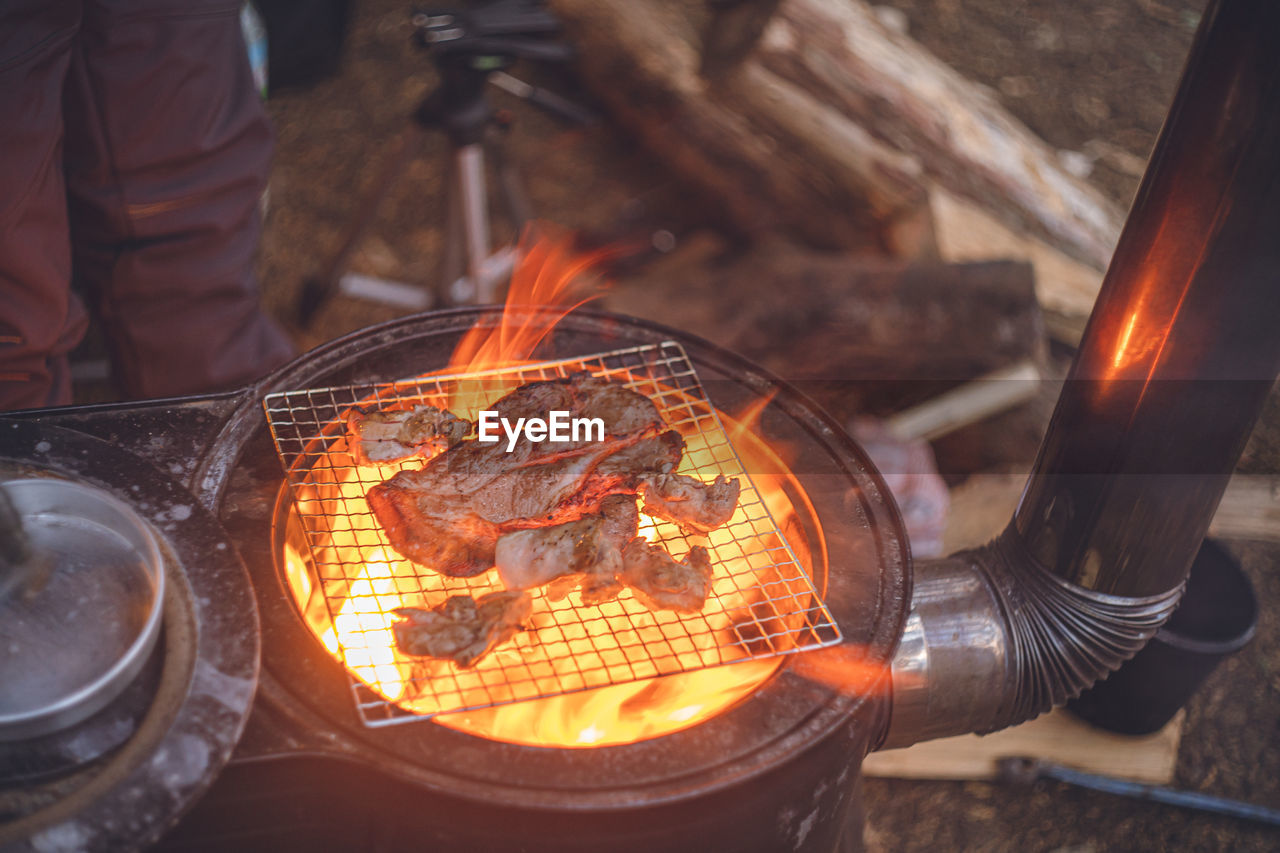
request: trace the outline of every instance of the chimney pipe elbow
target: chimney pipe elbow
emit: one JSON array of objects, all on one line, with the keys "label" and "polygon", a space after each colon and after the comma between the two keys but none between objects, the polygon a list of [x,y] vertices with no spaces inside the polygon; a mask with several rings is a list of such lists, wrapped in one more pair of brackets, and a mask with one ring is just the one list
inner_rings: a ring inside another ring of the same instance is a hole
[{"label": "chimney pipe elbow", "polygon": [[892,670],[893,712],[883,748],[896,748],[931,739],[973,732],[985,734],[1022,722],[1069,701],[1136,654],[1171,615],[1183,591],[1183,582],[1161,594],[1144,597],[1124,597],[1097,592],[1059,578],[1032,558],[1013,525],[987,546],[917,565],[911,613]]}]

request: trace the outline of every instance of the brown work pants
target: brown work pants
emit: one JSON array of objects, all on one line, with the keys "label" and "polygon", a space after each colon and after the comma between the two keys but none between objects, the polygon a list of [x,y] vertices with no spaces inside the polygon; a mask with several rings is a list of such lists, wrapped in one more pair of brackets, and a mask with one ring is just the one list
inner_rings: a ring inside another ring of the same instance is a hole
[{"label": "brown work pants", "polygon": [[272,141],[268,122],[253,86],[238,21],[239,0],[1,0],[0,5],[0,410],[70,403],[66,355],[85,333],[86,313],[71,289],[72,280],[97,308],[111,346],[114,372],[129,397],[169,396],[232,387],[265,373],[291,356],[289,340],[260,310],[252,265],[260,230],[260,199],[267,177]]}]

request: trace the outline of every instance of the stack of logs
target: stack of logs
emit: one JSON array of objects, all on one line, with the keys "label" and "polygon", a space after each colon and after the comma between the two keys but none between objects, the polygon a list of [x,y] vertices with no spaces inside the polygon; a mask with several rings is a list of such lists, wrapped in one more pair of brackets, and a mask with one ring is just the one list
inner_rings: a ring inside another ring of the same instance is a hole
[{"label": "stack of logs", "polygon": [[1122,213],[1091,186],[1065,171],[1051,148],[1006,113],[986,91],[950,69],[905,35],[885,26],[867,4],[850,0],[550,0],[578,51],[583,77],[615,118],[695,189],[719,206],[726,220],[745,235],[779,234],[814,249],[879,252],[902,258],[959,261],[1014,257],[1031,261],[1050,333],[1069,342],[1080,334],[1119,232]]}]

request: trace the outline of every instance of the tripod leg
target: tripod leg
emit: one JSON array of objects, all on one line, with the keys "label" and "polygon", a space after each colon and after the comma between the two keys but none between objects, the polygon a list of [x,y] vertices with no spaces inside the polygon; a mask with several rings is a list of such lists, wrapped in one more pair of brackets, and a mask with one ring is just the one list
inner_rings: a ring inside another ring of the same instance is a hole
[{"label": "tripod leg", "polygon": [[356,212],[348,222],[341,242],[337,251],[319,273],[304,280],[296,308],[300,325],[307,327],[323,304],[337,291],[340,278],[352,254],[371,224],[378,209],[397,177],[401,175],[407,165],[418,153],[425,131],[415,123],[410,123],[399,136],[391,153],[386,156],[368,193],[361,199]]},{"label": "tripod leg", "polygon": [[479,142],[459,147],[455,154],[455,167],[457,176],[466,260],[467,274],[473,288],[473,302],[480,304],[496,302],[497,292],[496,283],[486,276],[485,263],[490,247],[490,238],[483,149]]},{"label": "tripod leg", "polygon": [[440,268],[440,283],[443,299],[458,304],[473,302],[473,287],[466,277],[466,256],[461,195],[457,165],[454,159],[450,158],[445,165],[446,211],[442,257]]},{"label": "tripod leg", "polygon": [[495,164],[495,171],[508,218],[517,237],[522,233],[525,226],[533,217],[532,208],[525,190],[520,171],[515,163],[506,153],[504,144],[509,128],[505,126],[500,126],[501,133],[486,146],[486,150]]}]

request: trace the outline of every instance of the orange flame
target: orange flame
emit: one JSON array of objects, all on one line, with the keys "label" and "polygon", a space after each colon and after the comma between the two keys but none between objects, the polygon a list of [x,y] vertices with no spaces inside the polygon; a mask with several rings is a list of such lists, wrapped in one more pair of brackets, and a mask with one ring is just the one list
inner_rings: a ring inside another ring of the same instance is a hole
[{"label": "orange flame", "polygon": [[[590,684],[572,662],[561,671],[535,671],[543,687],[576,683],[577,691],[433,717],[434,722],[489,738],[541,746],[578,747],[625,743],[678,731],[723,711],[758,688],[782,664],[779,656],[681,672],[601,687]],[[321,590],[297,513],[283,553],[287,582],[307,622],[327,649],[375,692],[407,709],[425,712],[408,686],[446,666],[459,691],[491,696],[491,688],[475,670],[454,671],[450,663],[402,657],[393,643],[394,608],[422,605],[425,584],[441,595],[455,591],[459,581],[428,573],[425,578],[409,563],[388,550],[380,531],[348,526],[333,531],[328,547],[344,555],[341,561],[364,565],[336,594],[345,600],[332,616],[325,600],[336,597],[332,589]],[[459,344],[444,374],[470,373],[527,363],[555,322],[584,302],[576,282],[601,257],[575,258],[564,235],[530,245],[514,278],[500,323],[472,329]],[[758,491],[810,577],[825,578],[827,551],[815,511],[798,479],[757,431],[758,422],[773,397],[757,400],[736,418],[719,415],[746,470],[752,471]],[[296,513],[328,511],[336,517],[363,512],[365,484],[385,478],[385,471],[346,468],[347,479],[333,483],[329,510],[296,500]],[[455,392],[449,403],[459,413],[483,407],[515,384],[508,376],[495,388],[496,377],[469,384],[462,401]],[[681,660],[681,668],[700,666],[705,649],[682,647],[657,624],[640,641],[661,643]],[[599,654],[596,636],[564,637],[570,662]],[[490,654],[523,661],[537,624]],[[608,631],[632,624],[622,618],[623,601],[600,604],[598,623]],[[711,461],[709,447],[691,441],[684,459],[690,470]],[[482,575],[466,581],[473,596],[497,587],[496,582]],[[728,589],[715,593],[727,600],[738,594],[741,608],[751,604],[729,579]],[[652,536],[660,523],[645,517],[640,535]],[[710,533],[713,548],[718,535],[729,536],[723,529]],[[797,510],[811,522],[799,524]],[[529,306],[554,309],[529,312]]]},{"label": "orange flame", "polygon": [[728,437],[732,443],[737,444],[740,438],[745,438],[749,434],[758,432],[760,422],[765,411],[777,395],[777,389],[771,389],[766,395],[762,396],[750,403],[734,418],[722,416]]},{"label": "orange flame", "polygon": [[[519,253],[520,261],[513,272],[501,316],[496,324],[479,322],[469,330],[455,348],[447,366],[435,373],[442,374],[473,374],[528,363],[539,346],[564,316],[603,293],[605,285],[594,272],[599,263],[611,256],[612,250],[606,248],[583,256],[574,252],[571,233],[543,224],[527,228],[522,237]],[[515,387],[512,381],[489,377],[476,377],[457,384],[446,405],[452,411],[478,410]]]},{"label": "orange flame", "polygon": [[[587,275],[613,252],[607,249],[580,256],[573,251],[571,234],[543,225],[536,232],[531,227],[523,236],[520,251],[521,261],[513,272],[501,319],[496,325],[478,325],[469,330],[456,347],[448,366],[441,373],[475,372],[527,362],[558,321],[602,292],[601,285],[591,292],[592,283]],[[555,309],[534,322],[528,316],[521,316],[521,308]]]}]

